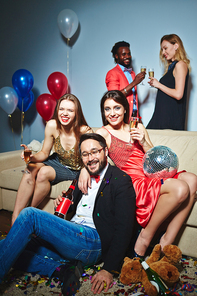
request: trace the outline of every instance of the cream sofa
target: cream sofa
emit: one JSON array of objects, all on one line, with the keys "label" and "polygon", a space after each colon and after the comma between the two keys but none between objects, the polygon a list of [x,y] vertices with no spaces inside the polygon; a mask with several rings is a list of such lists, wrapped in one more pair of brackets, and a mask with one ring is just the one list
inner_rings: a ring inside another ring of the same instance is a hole
[{"label": "cream sofa", "polygon": [[[154,146],[161,145],[168,146],[178,155],[179,161],[179,171],[184,169],[188,171],[197,174],[197,132],[196,132],[165,130],[148,130],[149,134]],[[0,153],[0,209],[3,209],[13,211],[17,191],[22,175],[21,171],[24,167],[24,163],[20,157],[21,150],[2,153]],[[196,201],[185,223],[182,227],[180,232],[176,239],[176,242],[184,254],[190,256],[197,257],[197,201]],[[61,192],[69,187],[70,181],[64,181],[52,187],[50,194],[50,196],[45,199],[40,206],[40,208],[52,213],[54,212],[54,206],[53,201]]]}]

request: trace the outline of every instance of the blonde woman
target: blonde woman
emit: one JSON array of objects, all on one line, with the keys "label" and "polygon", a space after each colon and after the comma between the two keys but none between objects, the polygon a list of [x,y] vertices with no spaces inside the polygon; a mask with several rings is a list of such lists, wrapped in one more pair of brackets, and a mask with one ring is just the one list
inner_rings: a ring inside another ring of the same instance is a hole
[{"label": "blonde woman", "polygon": [[149,77],[150,79],[149,84],[154,87],[158,89],[156,100],[155,109],[152,117],[150,121],[147,126],[148,129],[163,129],[184,130],[185,128],[186,111],[187,99],[187,88],[190,66],[190,61],[187,57],[187,55],[180,37],[175,34],[170,34],[162,37],[160,43],[161,47],[160,52],[160,58],[165,68],[165,73],[163,77],[159,81],[155,78]]},{"label": "blonde woman", "polygon": [[[31,199],[31,206],[35,207],[39,205],[43,199],[47,196],[50,190],[51,186],[65,180],[70,180],[75,179],[82,166],[81,158],[79,154],[78,145],[81,134],[92,131],[85,120],[80,103],[77,97],[71,94],[66,94],[58,100],[53,119],[47,122],[45,130],[45,136],[42,150],[34,155],[31,155],[31,159],[28,166],[29,174],[24,174],[20,183],[17,195],[15,206],[12,217],[12,224],[13,224],[19,213],[28,203]],[[49,156],[51,150],[54,145],[55,153]],[[23,152],[21,156],[23,159]]]}]

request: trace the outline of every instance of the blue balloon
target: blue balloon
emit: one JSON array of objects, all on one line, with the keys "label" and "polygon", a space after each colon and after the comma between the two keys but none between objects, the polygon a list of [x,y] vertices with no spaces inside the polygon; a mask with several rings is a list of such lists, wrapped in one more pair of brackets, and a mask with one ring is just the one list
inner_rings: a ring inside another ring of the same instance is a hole
[{"label": "blue balloon", "polygon": [[24,98],[24,99],[20,97],[18,99],[18,103],[17,107],[22,111],[25,112],[30,108],[33,103],[34,99],[34,95],[32,91],[30,91],[27,97]]},{"label": "blue balloon", "polygon": [[12,84],[19,97],[23,98],[27,97],[29,93],[33,86],[34,82],[33,76],[32,75],[29,71],[24,69],[20,69],[15,72],[12,77]]}]

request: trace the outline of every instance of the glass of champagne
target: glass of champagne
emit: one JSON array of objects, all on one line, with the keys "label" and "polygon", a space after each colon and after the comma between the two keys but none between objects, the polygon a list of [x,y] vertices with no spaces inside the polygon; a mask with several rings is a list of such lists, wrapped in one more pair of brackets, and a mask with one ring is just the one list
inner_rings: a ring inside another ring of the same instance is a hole
[{"label": "glass of champagne", "polygon": [[[153,78],[154,76],[154,68],[149,68],[148,70],[150,80],[152,76]],[[151,85],[150,87],[152,87]]]},{"label": "glass of champagne", "polygon": [[[135,117],[131,116],[129,123],[129,130],[130,132],[132,128],[137,128],[137,126],[139,122],[139,117]],[[126,145],[128,146],[128,150],[132,148],[131,137],[130,135],[130,142]]]},{"label": "glass of champagne", "polygon": [[30,161],[30,156],[32,153],[32,148],[30,147],[25,147],[24,152],[24,161],[25,159],[26,166],[25,170],[22,170],[23,173],[30,173],[28,169],[27,170],[28,164]]},{"label": "glass of champagne", "polygon": [[137,128],[138,122],[139,122],[139,118],[137,117],[135,117],[131,116],[129,125],[130,129],[130,132],[132,128]]},{"label": "glass of champagne", "polygon": [[[146,72],[146,66],[141,66],[141,72]],[[143,81],[142,80],[141,85],[144,85]]]}]

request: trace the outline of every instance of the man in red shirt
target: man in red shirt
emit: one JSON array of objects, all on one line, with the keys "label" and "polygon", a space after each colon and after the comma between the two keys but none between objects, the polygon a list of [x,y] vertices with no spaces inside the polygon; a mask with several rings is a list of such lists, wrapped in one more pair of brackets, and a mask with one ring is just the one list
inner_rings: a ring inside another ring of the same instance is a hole
[{"label": "man in red shirt", "polygon": [[130,116],[139,117],[137,87],[136,87],[145,77],[146,72],[141,72],[135,76],[135,72],[131,68],[131,58],[132,60],[130,49],[130,44],[124,41],[119,42],[115,43],[111,51],[117,65],[107,73],[105,81],[108,90],[119,90],[126,96],[129,103],[130,109]]}]

